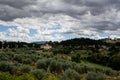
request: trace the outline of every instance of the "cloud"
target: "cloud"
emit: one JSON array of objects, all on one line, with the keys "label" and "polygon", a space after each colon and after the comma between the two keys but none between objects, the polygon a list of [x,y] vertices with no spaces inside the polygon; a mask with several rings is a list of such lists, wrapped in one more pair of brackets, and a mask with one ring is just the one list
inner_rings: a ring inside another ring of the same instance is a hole
[{"label": "cloud", "polygon": [[[16,28],[17,29],[8,30],[8,32],[6,32],[0,33],[5,35],[10,31],[16,32],[17,35],[18,32],[21,36],[25,36],[23,37],[19,37],[22,39],[27,38],[29,38],[25,40],[33,40],[33,38],[37,40],[43,40],[44,39],[39,36],[46,36],[46,38],[44,38],[46,40],[50,39],[51,40],[56,40],[65,39],[67,38],[63,35],[65,34],[72,35],[77,35],[76,37],[84,36],[87,37],[99,38],[102,37],[98,34],[103,33],[108,33],[112,35],[116,35],[116,37],[120,36],[120,4],[120,0],[51,0],[53,1],[47,0],[0,0],[0,25],[11,26],[15,26]],[[31,36],[30,33],[30,29],[33,29],[37,31],[37,33]],[[14,33],[11,33],[11,35],[15,35]],[[13,38],[12,36],[11,40]]]},{"label": "cloud", "polygon": [[37,30],[39,29],[34,29],[36,30],[36,34],[35,32],[32,36],[30,32],[31,28],[29,28],[23,27],[25,28],[21,27],[11,27],[13,28],[8,28],[8,30],[1,32],[0,33],[0,40],[3,41],[5,40],[10,41],[18,41],[27,42],[42,41],[51,41],[49,40],[54,41],[59,41],[67,39],[62,35],[57,33],[52,35],[52,33],[57,32],[54,30],[46,30],[48,29],[44,30],[41,29]]},{"label": "cloud", "polygon": [[17,8],[21,8],[25,6],[31,5],[36,3],[36,0],[32,1],[34,0],[0,0],[0,4],[6,5]]}]

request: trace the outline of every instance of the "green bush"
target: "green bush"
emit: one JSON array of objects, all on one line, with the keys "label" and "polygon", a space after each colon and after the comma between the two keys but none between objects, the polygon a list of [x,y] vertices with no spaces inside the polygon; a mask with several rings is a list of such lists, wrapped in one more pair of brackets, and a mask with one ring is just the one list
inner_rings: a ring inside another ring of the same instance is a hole
[{"label": "green bush", "polygon": [[67,47],[62,48],[52,49],[52,51],[54,55],[57,54],[70,54],[71,52],[71,48]]},{"label": "green bush", "polygon": [[109,60],[109,64],[112,68],[116,70],[120,70],[120,54],[115,55],[111,56]]},{"label": "green bush", "polygon": [[17,80],[15,76],[13,76],[8,73],[0,73],[0,80]]},{"label": "green bush", "polygon": [[49,65],[49,60],[45,58],[38,60],[36,64],[37,69],[43,69],[47,70],[47,69]]},{"label": "green bush", "polygon": [[31,73],[33,75],[38,79],[41,80],[45,75],[46,77],[47,73],[45,70],[41,69],[34,69],[36,70],[32,70]]},{"label": "green bush", "polygon": [[46,77],[42,78],[42,80],[62,80],[53,74],[51,74]]},{"label": "green bush", "polygon": [[10,56],[6,53],[8,52],[3,52],[1,53],[0,54],[0,60],[4,61],[8,61],[10,58]]},{"label": "green bush", "polygon": [[22,65],[24,66],[20,66],[20,69],[21,73],[29,73],[31,70],[30,66],[26,65]]},{"label": "green bush", "polygon": [[17,72],[19,71],[20,73],[19,67],[15,65],[12,65],[11,68],[12,68],[10,72],[8,73],[17,75],[22,74]]},{"label": "green bush", "polygon": [[23,59],[22,62],[24,64],[31,64],[32,62],[33,61],[29,58],[25,58],[27,59]]},{"label": "green bush", "polygon": [[13,59],[18,62],[21,63],[22,63],[23,56],[19,54],[15,54]]},{"label": "green bush", "polygon": [[67,69],[64,73],[63,75],[63,79],[68,80],[80,80],[80,74],[75,71],[76,70],[71,69]]},{"label": "green bush", "polygon": [[3,62],[0,62],[0,71],[7,72],[11,71],[12,68],[9,62],[5,61],[1,61]]},{"label": "green bush", "polygon": [[89,80],[105,80],[105,75],[103,73],[97,72],[99,73],[92,72],[88,72],[86,76],[86,79]]},{"label": "green bush", "polygon": [[79,74],[83,74],[88,72],[89,71],[94,70],[92,69],[91,68],[91,67],[84,64],[85,63],[81,63],[79,64],[75,63],[74,62],[73,67],[72,69],[76,70]]},{"label": "green bush", "polygon": [[62,70],[64,70],[65,72],[65,70],[73,67],[71,62],[69,61],[64,61],[66,60],[62,61],[61,60]]},{"label": "green bush", "polygon": [[77,65],[74,65],[74,70],[75,70],[80,74],[81,74],[85,73],[84,68],[84,66],[79,64],[75,64]]},{"label": "green bush", "polygon": [[81,60],[81,56],[82,55],[78,54],[74,56],[72,56],[72,61],[77,62],[79,63],[82,59]]},{"label": "green bush", "polygon": [[62,63],[60,61],[52,60],[50,64],[50,71],[54,73],[61,73],[62,71]]},{"label": "green bush", "polygon": [[29,74],[22,74],[24,75],[17,77],[19,78],[14,80],[36,80],[36,78]]},{"label": "green bush", "polygon": [[24,74],[20,76],[10,75],[12,74],[6,73],[0,73],[0,80],[36,80],[33,76],[28,74]]}]

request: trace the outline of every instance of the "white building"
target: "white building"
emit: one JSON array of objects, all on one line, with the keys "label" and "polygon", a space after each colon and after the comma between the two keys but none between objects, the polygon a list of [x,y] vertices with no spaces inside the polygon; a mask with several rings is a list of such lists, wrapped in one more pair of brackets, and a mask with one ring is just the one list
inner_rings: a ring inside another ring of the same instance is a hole
[{"label": "white building", "polygon": [[42,44],[41,47],[42,49],[46,49],[47,50],[52,48],[53,47],[48,44]]}]

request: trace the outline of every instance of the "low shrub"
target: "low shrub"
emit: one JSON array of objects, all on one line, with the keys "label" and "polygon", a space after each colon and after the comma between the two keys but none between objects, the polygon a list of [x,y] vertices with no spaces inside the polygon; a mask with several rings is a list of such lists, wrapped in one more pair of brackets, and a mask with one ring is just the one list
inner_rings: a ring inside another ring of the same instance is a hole
[{"label": "low shrub", "polygon": [[35,80],[37,79],[33,76],[29,74],[22,74],[24,75],[17,77],[19,78],[14,80]]},{"label": "low shrub", "polygon": [[79,72],[78,74],[75,70],[71,69],[67,69],[64,73],[63,75],[63,79],[66,80],[80,80],[80,77]]},{"label": "low shrub", "polygon": [[62,80],[53,74],[51,74],[46,77],[42,78],[42,80]]},{"label": "low shrub", "polygon": [[54,60],[52,60],[50,64],[50,71],[53,73],[61,73],[62,71],[62,63],[58,61]]},{"label": "low shrub", "polygon": [[8,73],[0,73],[0,80],[36,80],[33,76],[28,74],[24,74],[20,76],[12,75]]},{"label": "low shrub", "polygon": [[0,73],[0,80],[15,80],[13,76],[12,76],[8,73]]},{"label": "low shrub", "polygon": [[47,69],[49,65],[49,60],[47,59],[43,59],[45,58],[38,60],[36,64],[37,69],[43,69],[47,70]]},{"label": "low shrub", "polygon": [[47,72],[45,70],[41,69],[34,69],[36,70],[32,70],[31,73],[33,75],[38,79],[40,80],[47,75]]},{"label": "low shrub", "polygon": [[23,59],[22,62],[24,64],[31,64],[32,62],[33,61],[29,58],[25,58],[27,59]]},{"label": "low shrub", "polygon": [[89,80],[105,80],[105,75],[103,73],[97,72],[99,73],[93,72],[88,72],[86,76],[86,79]]},{"label": "low shrub", "polygon": [[24,65],[22,66],[20,66],[20,72],[23,73],[29,73],[31,70],[30,66]]},{"label": "low shrub", "polygon": [[7,72],[11,71],[12,67],[11,69],[10,63],[6,61],[2,61],[1,63],[0,61],[0,71]]}]

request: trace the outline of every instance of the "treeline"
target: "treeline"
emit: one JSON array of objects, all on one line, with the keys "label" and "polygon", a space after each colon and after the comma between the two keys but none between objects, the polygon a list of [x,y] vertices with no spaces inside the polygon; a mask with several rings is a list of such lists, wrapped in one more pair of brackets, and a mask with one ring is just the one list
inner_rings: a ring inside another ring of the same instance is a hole
[{"label": "treeline", "polygon": [[25,48],[30,47],[39,48],[40,46],[41,45],[32,43],[20,42],[10,42],[4,41],[0,41],[0,50],[2,48],[6,49],[7,48],[22,48],[27,47]]},{"label": "treeline", "polygon": [[[55,41],[57,42],[48,41],[50,42],[44,42],[53,46],[60,46],[58,45],[67,46],[73,46],[71,47],[78,46],[88,46],[92,45],[97,46],[105,45],[109,45],[111,44],[104,42],[106,41],[100,40],[96,40],[88,38],[73,38],[75,39],[71,39],[59,42]],[[17,48],[26,47],[30,47],[39,48],[40,46],[41,45],[36,42],[37,43],[31,43],[21,42],[17,41],[19,42],[14,42],[0,41],[0,48]],[[120,43],[117,43],[117,45],[120,45]]]},{"label": "treeline", "polygon": [[69,45],[73,46],[84,45],[107,45],[107,43],[102,41],[103,40],[96,40],[88,38],[74,38],[76,39],[72,39],[60,42],[60,44],[64,45],[65,46],[69,46]]}]

